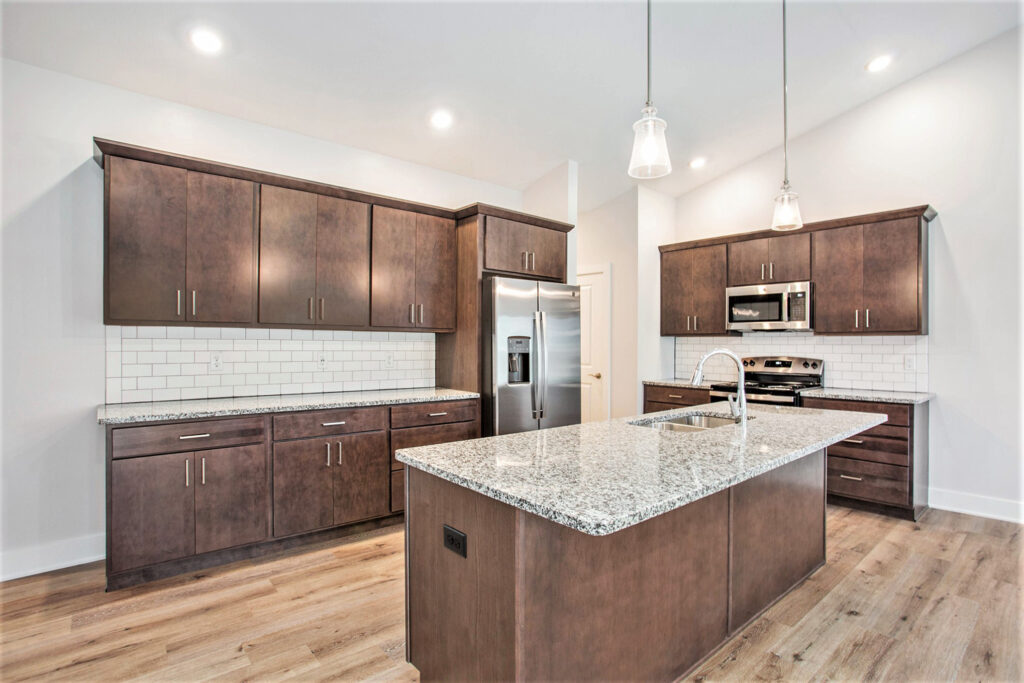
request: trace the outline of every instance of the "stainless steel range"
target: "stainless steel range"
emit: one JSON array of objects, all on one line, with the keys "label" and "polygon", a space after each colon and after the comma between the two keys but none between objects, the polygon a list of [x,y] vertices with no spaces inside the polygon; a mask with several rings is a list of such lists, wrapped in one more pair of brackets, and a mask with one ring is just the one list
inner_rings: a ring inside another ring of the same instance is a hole
[{"label": "stainless steel range", "polygon": [[[780,357],[747,357],[742,359],[746,377],[745,386],[747,403],[787,405],[795,406],[800,405],[800,394],[811,389],[819,388],[823,385],[824,363],[822,359],[784,356]],[[712,384],[710,395],[712,402],[725,400],[737,392],[737,382]]]}]

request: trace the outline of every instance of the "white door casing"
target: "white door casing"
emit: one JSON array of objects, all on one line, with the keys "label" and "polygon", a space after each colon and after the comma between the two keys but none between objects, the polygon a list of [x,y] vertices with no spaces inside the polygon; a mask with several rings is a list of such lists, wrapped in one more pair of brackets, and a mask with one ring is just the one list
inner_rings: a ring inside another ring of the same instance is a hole
[{"label": "white door casing", "polygon": [[581,342],[581,422],[606,420],[610,415],[611,381],[610,353],[611,341],[611,264],[603,264],[595,267],[581,267],[577,275],[578,284],[580,288],[581,315],[580,320]]}]

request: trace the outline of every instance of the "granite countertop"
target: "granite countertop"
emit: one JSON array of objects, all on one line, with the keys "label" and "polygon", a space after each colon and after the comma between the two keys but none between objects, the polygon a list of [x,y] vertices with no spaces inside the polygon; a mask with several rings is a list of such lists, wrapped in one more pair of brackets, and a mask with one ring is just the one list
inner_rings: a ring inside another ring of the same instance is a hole
[{"label": "granite countertop", "polygon": [[642,381],[644,386],[657,386],[700,389],[709,389],[714,382],[709,380],[705,380],[698,384],[693,383],[687,379],[671,378],[663,378],[665,379],[647,380]]},{"label": "granite countertop", "polygon": [[441,388],[412,388],[404,389],[326,393],[296,394],[269,396],[184,400],[140,403],[105,404],[98,407],[97,419],[100,424],[127,424],[160,421],[272,413],[324,409],[359,407],[467,399],[480,397],[477,393]]},{"label": "granite countertop", "polygon": [[852,389],[829,387],[824,387],[800,393],[802,397],[858,401],[878,402],[900,404],[919,404],[929,402],[935,395],[930,393],[906,392],[860,389]]},{"label": "granite countertop", "polygon": [[677,508],[795,460],[886,421],[882,414],[752,405],[745,436],[741,425],[730,425],[699,432],[667,432],[636,425],[687,414],[728,415],[723,404],[708,404],[635,417],[400,450],[396,453],[399,461],[500,501],[590,535],[606,535]]}]

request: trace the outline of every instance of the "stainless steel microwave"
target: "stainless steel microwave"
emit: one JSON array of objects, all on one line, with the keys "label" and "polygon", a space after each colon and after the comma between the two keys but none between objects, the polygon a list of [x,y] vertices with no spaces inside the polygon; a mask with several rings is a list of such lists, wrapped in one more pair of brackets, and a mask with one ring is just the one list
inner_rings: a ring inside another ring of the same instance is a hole
[{"label": "stainless steel microwave", "polygon": [[727,329],[738,331],[768,331],[791,330],[795,331],[812,329],[812,282],[791,282],[733,287],[726,288],[727,308]]}]

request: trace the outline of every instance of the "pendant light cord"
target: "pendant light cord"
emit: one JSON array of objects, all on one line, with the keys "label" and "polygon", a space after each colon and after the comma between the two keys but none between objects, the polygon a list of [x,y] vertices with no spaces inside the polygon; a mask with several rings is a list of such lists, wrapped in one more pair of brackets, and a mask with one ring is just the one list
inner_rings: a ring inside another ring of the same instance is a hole
[{"label": "pendant light cord", "polygon": [[647,0],[647,89],[646,106],[649,107],[652,105],[651,98],[651,0]]},{"label": "pendant light cord", "polygon": [[787,39],[786,0],[782,0],[783,71],[784,129],[784,187],[788,188],[789,184],[788,167],[788,82],[787,59]]}]

